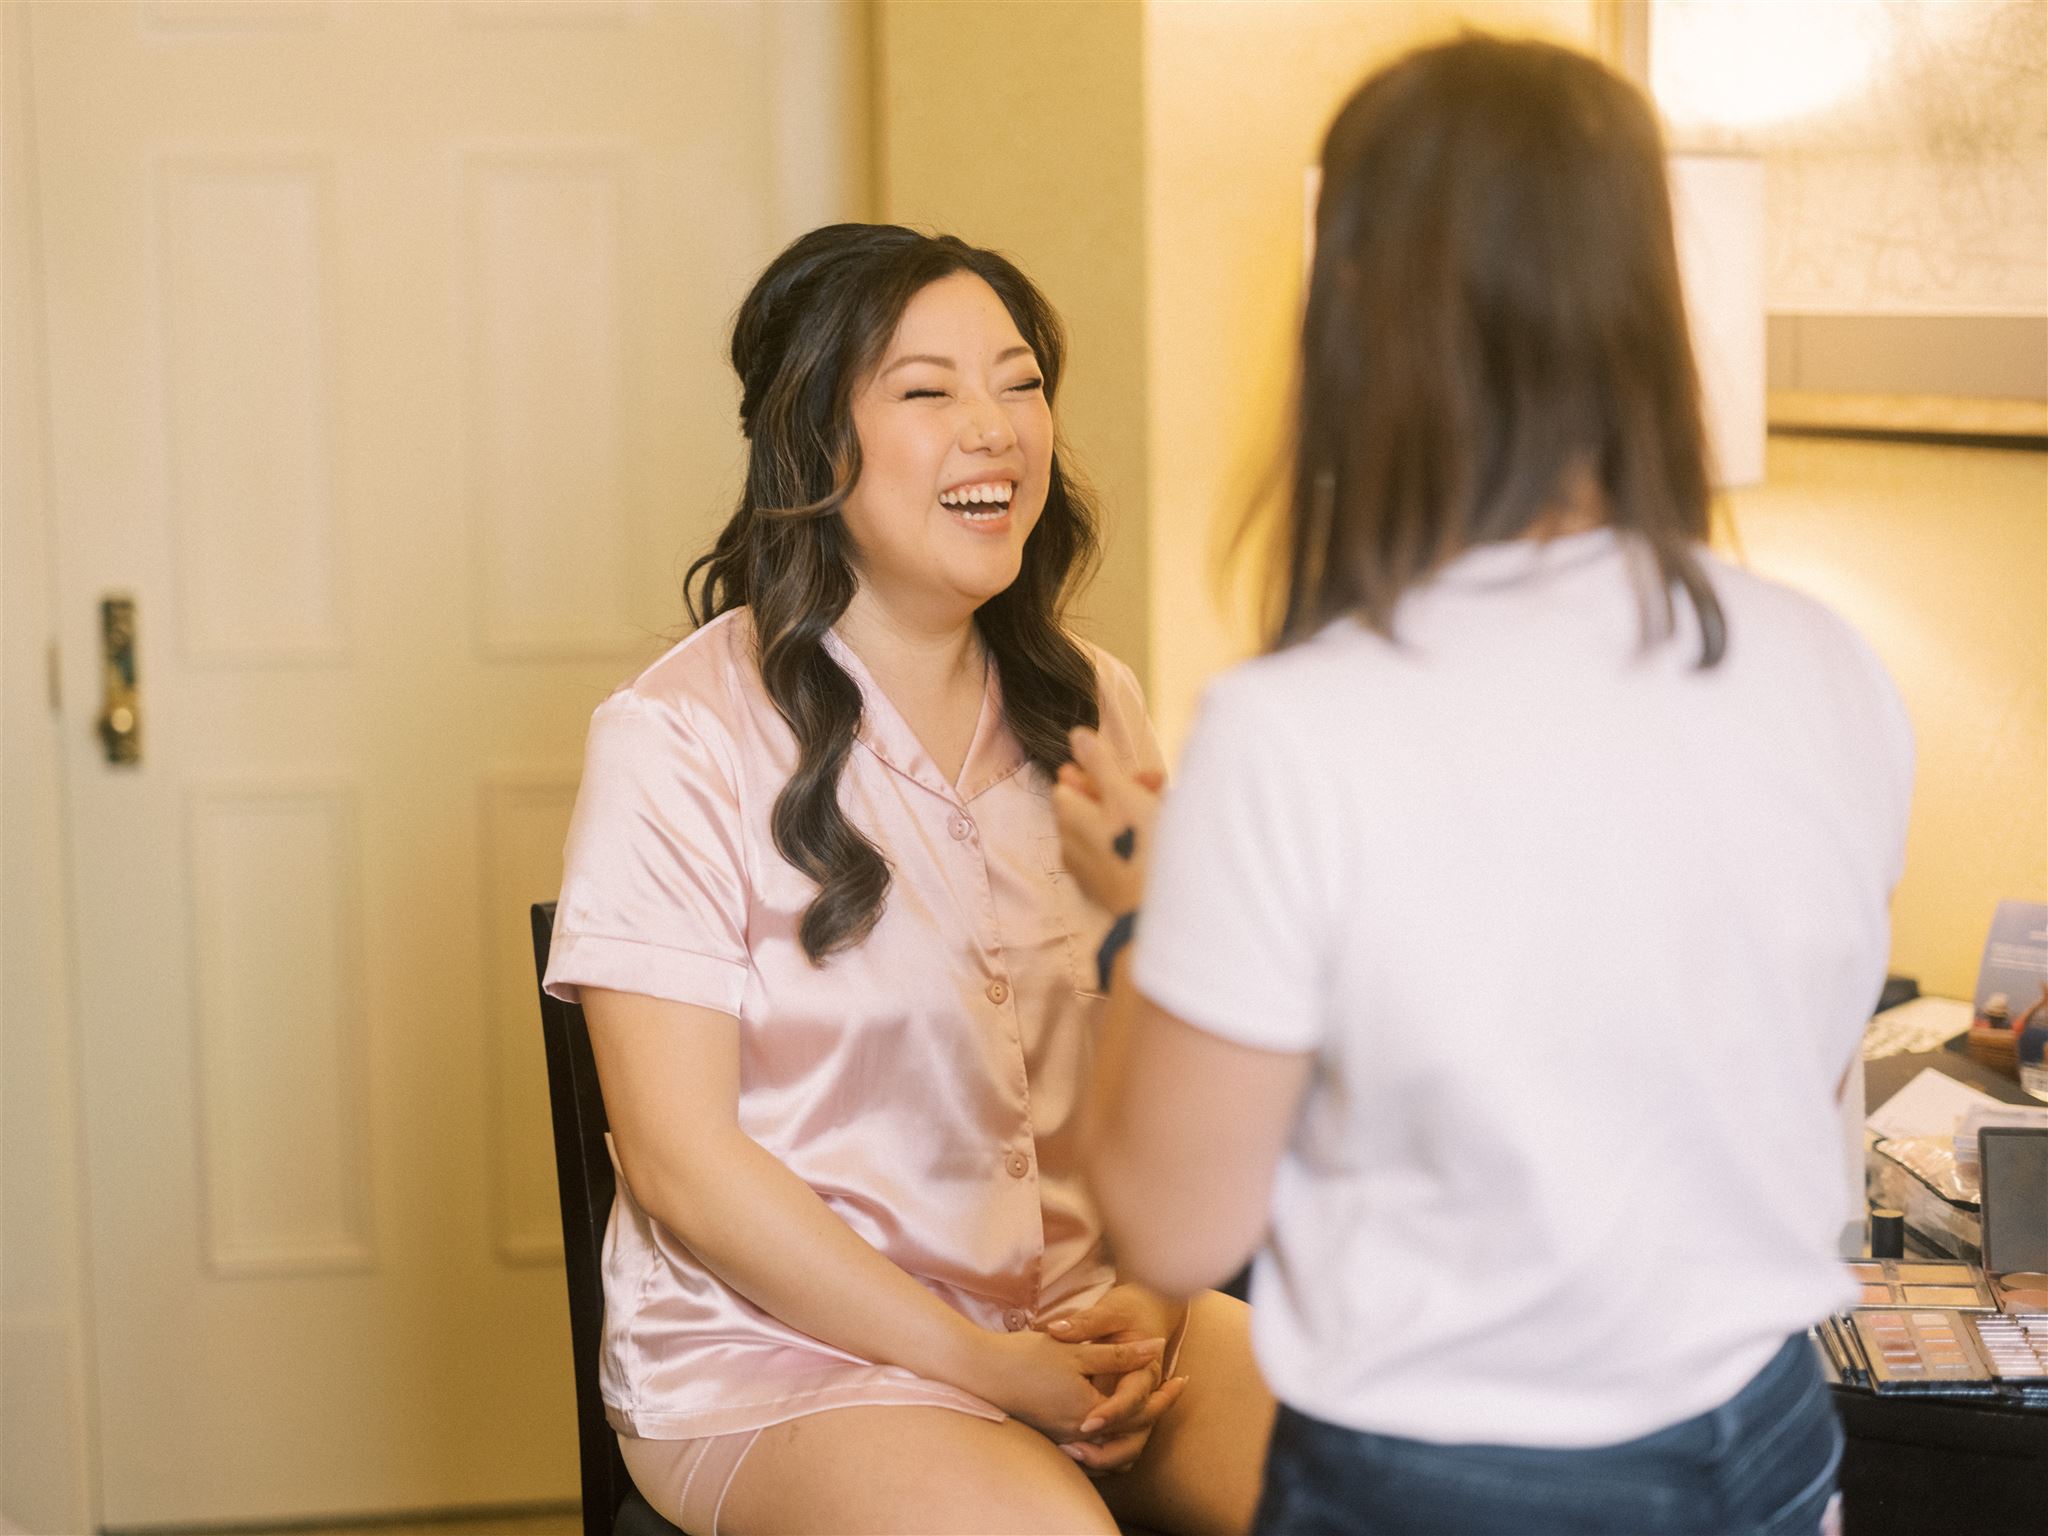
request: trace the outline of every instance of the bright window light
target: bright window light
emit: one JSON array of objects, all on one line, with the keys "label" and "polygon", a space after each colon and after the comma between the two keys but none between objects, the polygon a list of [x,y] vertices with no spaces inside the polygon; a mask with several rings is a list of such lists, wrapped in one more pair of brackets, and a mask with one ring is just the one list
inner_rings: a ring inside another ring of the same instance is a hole
[{"label": "bright window light", "polygon": [[1946,31],[1971,0],[1658,0],[1654,0],[1651,24],[1652,92],[1675,130],[1750,129],[1816,116],[1855,97],[1878,75],[1908,33],[1924,43]]}]

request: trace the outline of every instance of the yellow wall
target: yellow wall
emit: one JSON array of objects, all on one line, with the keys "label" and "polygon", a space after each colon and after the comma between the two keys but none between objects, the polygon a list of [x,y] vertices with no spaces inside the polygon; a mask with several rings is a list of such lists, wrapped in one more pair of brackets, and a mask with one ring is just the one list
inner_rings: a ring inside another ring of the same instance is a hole
[{"label": "yellow wall", "polygon": [[945,231],[1012,256],[1062,313],[1071,334],[1069,369],[1059,402],[1059,420],[1076,460],[1101,497],[1106,553],[1101,573],[1076,614],[1077,627],[1145,674],[1149,657],[1145,424],[1148,414],[1144,321],[1142,46],[1144,11],[1134,0],[1049,5],[1035,0],[976,0],[972,3],[885,0],[876,8],[875,197],[878,217]]},{"label": "yellow wall", "polygon": [[1915,725],[1918,766],[1906,873],[1894,900],[1893,968],[1935,994],[1969,997],[1994,906],[2001,898],[2048,900],[2048,454],[1773,437],[1764,484],[1730,498],[1738,551],[1754,569],[1812,592],[1855,624],[1881,654],[1901,689]]},{"label": "yellow wall", "polygon": [[1203,681],[1250,647],[1249,628],[1223,619],[1213,601],[1214,545],[1273,462],[1289,388],[1302,274],[1305,170],[1316,162],[1330,117],[1367,71],[1408,48],[1475,26],[1591,46],[1595,7],[1590,0],[1495,0],[1491,3],[1192,3],[1156,0],[1147,7],[1145,91],[1151,526],[1151,705],[1169,757],[1183,738]]}]

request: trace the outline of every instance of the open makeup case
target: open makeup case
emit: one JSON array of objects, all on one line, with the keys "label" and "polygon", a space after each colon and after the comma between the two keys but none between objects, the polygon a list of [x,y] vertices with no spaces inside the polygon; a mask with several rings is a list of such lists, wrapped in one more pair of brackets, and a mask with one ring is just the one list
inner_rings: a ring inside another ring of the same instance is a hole
[{"label": "open makeup case", "polygon": [[[2048,1130],[1985,1127],[1968,1203],[1942,1193],[1943,1206],[1955,1212],[1969,1204],[1968,1220],[1945,1220],[1933,1231],[1909,1218],[1906,1224],[1923,1244],[1961,1236],[1968,1258],[1868,1258],[1848,1262],[1860,1294],[1858,1304],[1829,1318],[1814,1330],[1815,1342],[1830,1378],[1845,1386],[1885,1394],[1998,1400],[2048,1410]],[[1944,1179],[1962,1193],[1952,1170],[1942,1170]]]}]

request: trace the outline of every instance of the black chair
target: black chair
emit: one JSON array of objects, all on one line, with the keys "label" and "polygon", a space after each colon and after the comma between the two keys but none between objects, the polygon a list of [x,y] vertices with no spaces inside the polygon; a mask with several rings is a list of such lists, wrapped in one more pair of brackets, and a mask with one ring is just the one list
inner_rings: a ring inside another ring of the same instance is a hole
[{"label": "black chair", "polygon": [[[583,1011],[542,992],[540,997],[568,1284],[577,1415],[584,1536],[684,1536],[646,1502],[632,1483],[605,1415],[600,1393],[598,1366],[603,1313],[602,1248],[616,1182],[605,1141],[608,1124]],[[534,904],[531,915],[537,979],[546,975],[555,903]]]}]

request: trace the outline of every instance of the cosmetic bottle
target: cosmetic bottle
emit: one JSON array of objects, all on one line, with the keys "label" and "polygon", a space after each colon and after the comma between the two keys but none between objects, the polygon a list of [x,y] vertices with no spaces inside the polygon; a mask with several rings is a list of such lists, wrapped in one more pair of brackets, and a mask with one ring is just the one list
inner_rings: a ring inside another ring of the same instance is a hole
[{"label": "cosmetic bottle", "polygon": [[2044,984],[2041,996],[2019,1020],[2016,1036],[2017,1073],[2022,1089],[2036,1099],[2048,1103],[2048,984]]},{"label": "cosmetic bottle", "polygon": [[1994,1070],[2009,1076],[2016,1076],[2015,1055],[2016,1035],[2013,1029],[2005,993],[1991,995],[1982,1010],[1973,1019],[1969,1030],[1966,1049],[1971,1057]]}]

